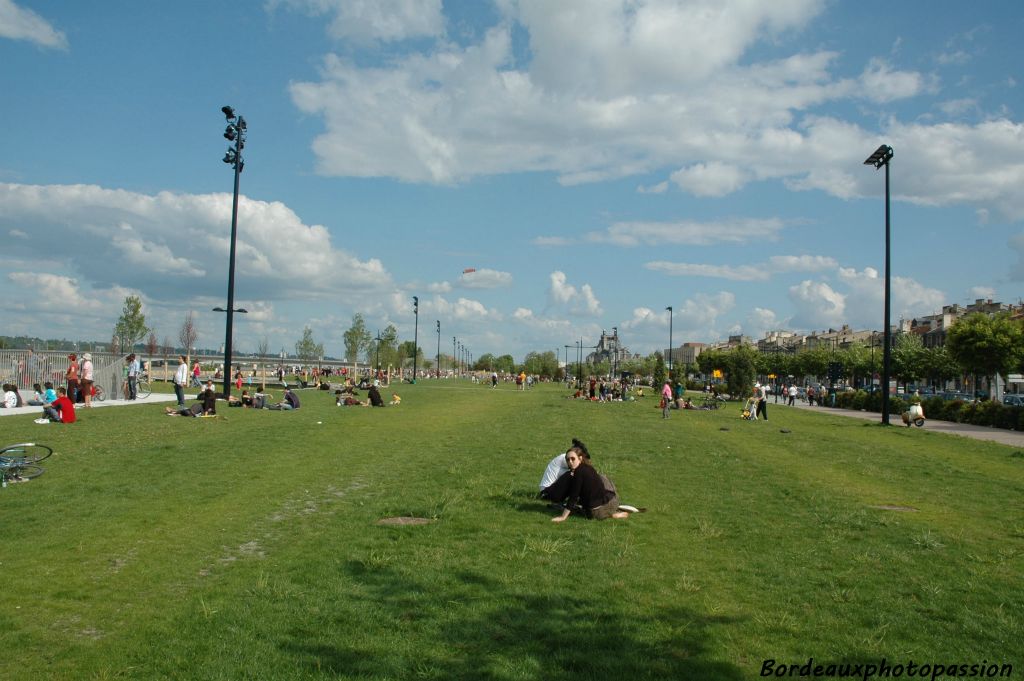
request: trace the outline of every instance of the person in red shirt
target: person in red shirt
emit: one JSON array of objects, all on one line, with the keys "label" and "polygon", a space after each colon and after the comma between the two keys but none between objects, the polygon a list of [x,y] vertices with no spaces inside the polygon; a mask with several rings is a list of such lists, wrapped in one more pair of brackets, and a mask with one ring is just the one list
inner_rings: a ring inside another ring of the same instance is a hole
[{"label": "person in red shirt", "polygon": [[45,417],[52,421],[64,423],[74,423],[76,419],[74,404],[67,396],[67,390],[63,387],[57,387],[58,397],[48,406],[44,408]]}]

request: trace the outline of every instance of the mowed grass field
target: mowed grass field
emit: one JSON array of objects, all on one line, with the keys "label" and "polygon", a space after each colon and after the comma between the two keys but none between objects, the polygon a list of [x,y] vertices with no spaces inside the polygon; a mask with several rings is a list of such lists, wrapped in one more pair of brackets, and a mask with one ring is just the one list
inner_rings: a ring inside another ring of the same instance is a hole
[{"label": "mowed grass field", "polygon": [[[529,390],[427,382],[400,387],[403,405],[384,409],[337,408],[328,392],[302,391],[303,409],[290,413],[222,408],[217,419],[170,418],[156,405],[90,410],[74,426],[35,425],[29,416],[0,418],[1,443],[35,440],[56,448],[40,478],[0,490],[0,646],[0,679],[724,679],[759,679],[763,661],[834,663],[1008,663],[1024,674],[1024,454],[1008,447],[769,404],[769,422],[742,422],[737,404],[715,412],[675,412],[664,422],[655,397],[620,405],[568,401],[558,386]],[[543,467],[576,436],[588,444],[597,467],[616,481],[623,502],[649,509],[626,520],[549,522],[554,513],[534,498]],[[376,524],[393,515],[431,518],[429,525],[396,527]],[[913,507],[916,512],[875,509],[883,505]]]}]

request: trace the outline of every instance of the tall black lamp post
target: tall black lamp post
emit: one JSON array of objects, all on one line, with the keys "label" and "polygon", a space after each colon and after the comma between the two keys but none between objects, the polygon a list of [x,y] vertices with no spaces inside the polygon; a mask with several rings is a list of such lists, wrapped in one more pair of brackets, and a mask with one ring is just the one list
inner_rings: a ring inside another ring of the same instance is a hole
[{"label": "tall black lamp post", "polygon": [[889,170],[890,162],[894,154],[892,147],[883,144],[868,158],[864,161],[864,165],[872,165],[877,169],[885,166],[885,268],[884,297],[883,356],[881,421],[883,425],[889,425],[889,380],[891,363],[890,290],[890,178]]},{"label": "tall black lamp post", "polygon": [[417,373],[418,345],[418,297],[413,295],[415,320],[414,333],[414,362],[412,383],[416,383]]},{"label": "tall black lamp post", "polygon": [[[452,367],[454,372],[456,362],[457,354],[457,337],[453,337],[453,346]],[[457,377],[457,372],[456,375]]]},{"label": "tall black lamp post", "polygon": [[673,380],[672,369],[673,343],[672,331],[673,331],[673,306],[669,306],[664,309],[670,312],[670,330],[668,354],[668,363],[669,379]]},{"label": "tall black lamp post", "polygon": [[437,378],[440,378],[440,373],[441,369],[440,364],[440,350],[441,328],[440,321],[436,319],[437,345],[436,367],[436,372]]},{"label": "tall black lamp post", "polygon": [[222,109],[228,123],[223,136],[230,142],[234,142],[234,147],[229,147],[223,159],[224,162],[232,166],[234,170],[234,184],[229,261],[228,286],[226,316],[226,330],[224,370],[224,399],[230,396],[232,348],[233,313],[240,310],[234,310],[234,283],[239,183],[239,178],[245,164],[241,152],[245,145],[247,126],[243,117],[235,113],[232,107],[225,105]]},{"label": "tall black lamp post", "polygon": [[380,335],[379,328],[374,340],[376,341],[376,357],[375,361],[376,367],[376,374],[375,378],[379,379],[380,375],[380,367],[379,354],[380,344],[383,339]]}]

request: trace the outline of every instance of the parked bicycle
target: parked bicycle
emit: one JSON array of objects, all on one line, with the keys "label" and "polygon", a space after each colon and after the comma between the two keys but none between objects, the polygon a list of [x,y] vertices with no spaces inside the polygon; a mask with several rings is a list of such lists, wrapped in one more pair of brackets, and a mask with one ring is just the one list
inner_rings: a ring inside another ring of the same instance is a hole
[{"label": "parked bicycle", "polygon": [[32,443],[21,443],[7,446],[0,451],[0,474],[3,486],[12,483],[24,482],[42,474],[44,470],[38,463],[52,455],[52,450],[49,446]]},{"label": "parked bicycle", "polygon": [[[138,376],[136,383],[136,391],[137,399],[144,399],[150,396],[152,392],[152,387],[148,373],[143,373]],[[126,378],[121,387],[123,397],[127,397],[129,392],[128,382]],[[102,397],[97,399],[103,399]]]}]

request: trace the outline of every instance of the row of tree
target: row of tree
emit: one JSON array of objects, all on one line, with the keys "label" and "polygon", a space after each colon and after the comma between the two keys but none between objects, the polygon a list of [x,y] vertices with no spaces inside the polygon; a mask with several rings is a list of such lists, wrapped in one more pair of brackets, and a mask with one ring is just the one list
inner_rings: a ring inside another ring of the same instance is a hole
[{"label": "row of tree", "polygon": [[[919,336],[911,334],[897,334],[891,353],[891,378],[904,385],[926,381],[933,385],[969,375],[987,378],[991,382],[995,375],[1024,372],[1024,323],[1005,314],[992,316],[976,313],[958,321],[948,329],[944,346],[925,348]],[[704,375],[711,375],[714,370],[720,370],[727,378],[730,392],[752,384],[755,376],[774,376],[782,383],[793,377],[799,380],[806,376],[825,378],[831,375],[836,380],[859,386],[870,382],[874,375],[882,371],[883,349],[857,345],[839,350],[816,348],[794,353],[761,353],[746,345],[729,351],[713,350],[698,355],[696,368]],[[693,367],[686,367],[687,372],[692,372]]]}]

